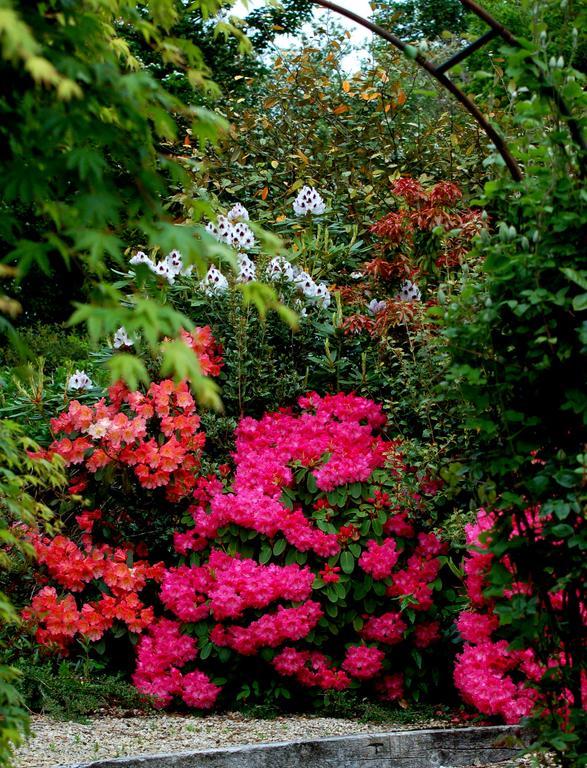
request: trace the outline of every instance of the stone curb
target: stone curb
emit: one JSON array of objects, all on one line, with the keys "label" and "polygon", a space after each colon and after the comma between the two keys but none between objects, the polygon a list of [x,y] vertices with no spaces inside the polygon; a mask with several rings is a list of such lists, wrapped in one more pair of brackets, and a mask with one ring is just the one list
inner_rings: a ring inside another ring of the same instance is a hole
[{"label": "stone curb", "polygon": [[59,768],[456,768],[476,765],[488,765],[516,757],[523,742],[523,730],[514,726],[400,731],[332,737],[322,739],[267,743],[169,754],[155,754],[95,761],[90,763],[63,765]]}]

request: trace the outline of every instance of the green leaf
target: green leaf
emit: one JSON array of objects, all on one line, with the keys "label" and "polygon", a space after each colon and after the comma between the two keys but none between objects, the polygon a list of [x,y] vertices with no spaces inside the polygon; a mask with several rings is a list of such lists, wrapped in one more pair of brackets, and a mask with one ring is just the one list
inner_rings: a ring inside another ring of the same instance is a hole
[{"label": "green leaf", "polygon": [[281,538],[276,541],[273,546],[273,553],[276,557],[280,555],[286,550],[286,543],[285,539]]},{"label": "green leaf", "polygon": [[266,564],[270,561],[272,554],[272,548],[265,542],[261,547],[259,555],[259,562],[262,564]]},{"label": "green leaf", "polygon": [[555,525],[550,528],[550,531],[554,536],[562,538],[567,538],[575,533],[573,527],[567,524],[560,523]]},{"label": "green leaf", "polygon": [[125,353],[117,353],[111,357],[107,364],[110,371],[111,382],[124,381],[131,390],[137,390],[140,383],[149,384],[149,377],[144,363],[138,358],[131,354]]},{"label": "green leaf", "polygon": [[582,288],[587,291],[587,270],[580,270],[580,271],[569,268],[561,268],[561,272],[573,282],[580,286]]},{"label": "green leaf", "polygon": [[344,550],[340,556],[340,564],[343,572],[347,574],[351,574],[354,570],[355,566],[355,559],[349,550]]}]

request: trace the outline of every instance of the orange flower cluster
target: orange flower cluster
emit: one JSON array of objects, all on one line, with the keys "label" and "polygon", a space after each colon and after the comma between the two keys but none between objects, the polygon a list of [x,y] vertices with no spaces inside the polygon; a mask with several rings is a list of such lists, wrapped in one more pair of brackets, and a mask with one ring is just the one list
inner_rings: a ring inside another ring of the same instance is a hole
[{"label": "orange flower cluster", "polygon": [[120,381],[109,389],[110,404],[102,399],[92,406],[83,405],[74,400],[66,411],[51,422],[53,431],[68,434],[52,443],[51,450],[63,457],[67,465],[80,464],[90,473],[94,474],[103,468],[113,465],[132,468],[142,488],[150,489],[165,486],[168,501],[177,501],[187,497],[194,488],[205,436],[199,429],[200,419],[196,412],[195,402],[185,382],[176,385],[171,379],[152,384],[146,393],[132,392]]},{"label": "orange flower cluster", "polygon": [[[39,644],[55,647],[65,654],[75,638],[83,636],[92,641],[100,640],[116,621],[124,623],[131,632],[140,633],[155,620],[153,608],[145,606],[139,595],[149,580],[160,582],[164,572],[164,563],[152,565],[143,560],[132,561],[132,553],[126,549],[94,544],[90,533],[86,531],[82,537],[82,548],[66,536],[59,535],[51,539],[32,533],[31,538],[39,563],[45,567],[50,577],[69,592],[60,599],[54,586],[45,586],[34,597],[31,604],[23,612],[23,618],[36,626],[36,638]],[[73,593],[81,593],[92,586],[97,587],[101,597],[83,602],[80,609]],[[99,518],[99,511],[78,516],[80,527],[88,529]]]}]

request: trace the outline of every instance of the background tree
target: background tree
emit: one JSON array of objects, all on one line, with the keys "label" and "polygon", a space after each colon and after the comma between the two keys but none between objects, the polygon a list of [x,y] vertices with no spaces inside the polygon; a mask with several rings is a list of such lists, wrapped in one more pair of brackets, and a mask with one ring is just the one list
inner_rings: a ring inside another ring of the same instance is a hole
[{"label": "background tree", "polygon": [[[188,210],[169,209],[167,201],[174,191],[188,185],[188,161],[169,153],[168,144],[177,138],[179,120],[190,126],[195,141],[203,144],[215,140],[225,124],[215,112],[187,105],[166,89],[132,53],[128,38],[140,35],[162,62],[182,70],[193,86],[214,88],[202,56],[194,41],[170,36],[170,31],[180,18],[179,8],[172,0],[146,4],[141,8],[123,1],[107,5],[62,2],[18,4],[3,0],[0,73],[6,86],[0,105],[2,120],[0,235],[3,261],[17,269],[20,282],[35,268],[50,278],[62,277],[62,265],[78,273],[77,284],[87,280],[90,302],[78,308],[74,321],[85,322],[94,339],[111,334],[121,325],[144,334],[155,354],[163,336],[175,337],[180,326],[190,326],[188,319],[150,299],[127,300],[109,280],[109,267],[125,268],[130,245],[165,254],[177,247],[187,263],[203,269],[216,243],[202,235],[197,222],[206,207],[205,201],[189,201]],[[164,366],[200,381],[196,357],[183,345],[168,345],[162,352]],[[147,375],[143,367],[127,355],[119,355],[114,364],[113,377],[123,375],[135,382]],[[194,4],[208,17],[220,10],[223,4],[211,0]],[[63,304],[73,297],[59,288]],[[227,34],[232,28],[223,22]],[[192,212],[191,224],[185,217]]]},{"label": "background tree", "polygon": [[[247,78],[261,79],[271,74],[264,56],[279,35],[295,35],[304,23],[312,18],[313,4],[308,0],[285,0],[278,5],[268,5],[252,10],[242,20],[230,15],[232,2],[221,1],[220,17],[212,17],[196,4],[184,0],[179,7],[178,17],[169,32],[172,37],[192,41],[198,48],[207,71],[214,73],[214,81],[222,90],[222,103],[228,98],[242,98],[249,104],[258,94]],[[204,91],[195,92],[186,73],[176,62],[163,60],[138,30],[131,34],[131,49],[149,70],[151,74],[164,84],[166,89],[188,103],[214,103],[219,93],[208,94]]]}]

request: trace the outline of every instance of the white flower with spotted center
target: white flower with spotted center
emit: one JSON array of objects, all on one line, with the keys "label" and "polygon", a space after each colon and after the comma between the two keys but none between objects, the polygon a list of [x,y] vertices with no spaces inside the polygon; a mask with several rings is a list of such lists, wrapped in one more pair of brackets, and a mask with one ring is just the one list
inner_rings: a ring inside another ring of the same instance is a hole
[{"label": "white flower with spotted center", "polygon": [[241,203],[236,203],[233,207],[227,214],[227,218],[230,222],[243,221],[249,221],[249,214],[247,210]]},{"label": "white flower with spotted center", "polygon": [[367,306],[368,311],[371,315],[375,315],[384,310],[386,306],[386,301],[382,300],[372,299]]},{"label": "white flower with spotted center", "polygon": [[399,293],[397,298],[406,301],[421,301],[421,294],[420,290],[417,285],[409,280],[406,280],[402,285]]},{"label": "white flower with spotted center", "polygon": [[291,263],[283,257],[277,256],[270,261],[267,267],[267,274],[270,280],[274,281],[285,280],[289,282],[293,281],[294,277],[294,269]]},{"label": "white flower with spotted center", "polygon": [[225,276],[215,267],[210,267],[206,276],[200,283],[200,286],[207,295],[216,295],[225,293],[228,289],[228,282]]},{"label": "white flower with spotted center", "polygon": [[76,372],[69,378],[67,386],[68,390],[81,390],[90,389],[94,386],[91,380],[88,375],[84,371],[76,370]]},{"label": "white flower with spotted center", "polygon": [[293,204],[294,213],[298,216],[302,216],[308,214],[317,215],[324,214],[326,207],[324,200],[314,187],[304,186],[299,193]]},{"label": "white flower with spotted center", "polygon": [[134,342],[128,335],[126,329],[122,325],[114,335],[113,343],[113,347],[117,349],[122,347],[133,346]]}]

